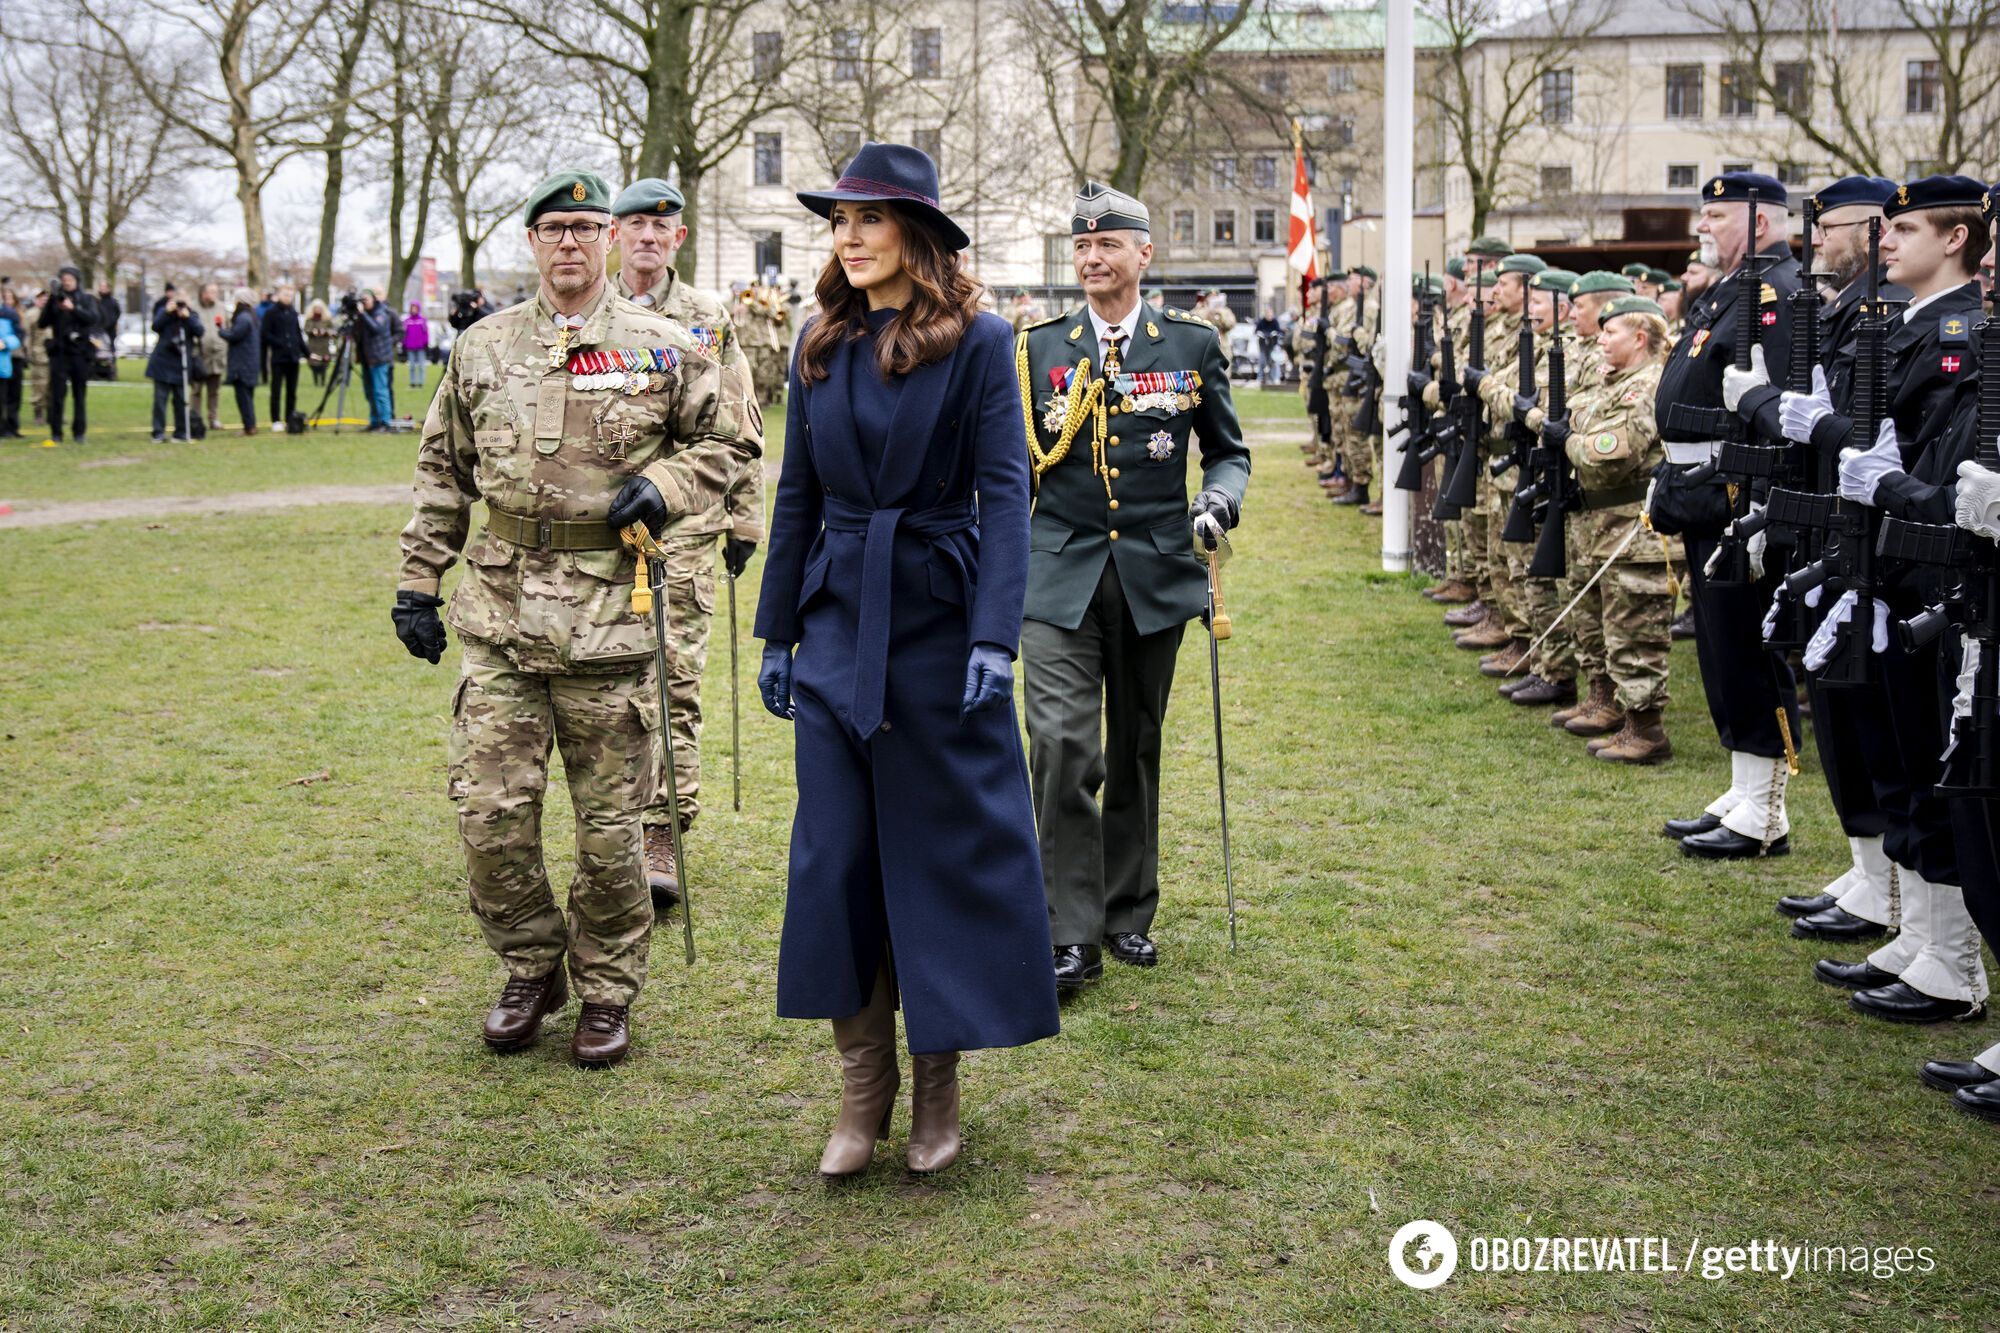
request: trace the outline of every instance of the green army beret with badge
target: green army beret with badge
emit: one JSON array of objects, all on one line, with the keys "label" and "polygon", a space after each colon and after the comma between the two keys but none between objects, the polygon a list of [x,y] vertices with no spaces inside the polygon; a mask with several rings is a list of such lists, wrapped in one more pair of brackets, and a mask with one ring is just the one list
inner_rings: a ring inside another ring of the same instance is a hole
[{"label": "green army beret with badge", "polygon": [[1663,292],[1679,292],[1684,290],[1684,285],[1679,280],[1671,279],[1661,284]]},{"label": "green army beret with badge", "polygon": [[1642,280],[1646,279],[1650,271],[1649,265],[1639,262],[1632,262],[1622,267],[1620,271],[1621,275],[1629,279]]},{"label": "green army beret with badge", "polygon": [[1436,275],[1414,275],[1412,282],[1412,295],[1419,295],[1427,289],[1434,295],[1443,296],[1447,290],[1443,277]]},{"label": "green army beret with badge", "polygon": [[1664,318],[1664,312],[1657,302],[1645,297],[1634,295],[1625,295],[1614,298],[1600,315],[1600,320],[1607,320],[1621,315],[1642,314]]},{"label": "green army beret with badge", "polygon": [[1572,287],[1579,276],[1567,270],[1546,267],[1529,278],[1529,285],[1537,290],[1554,292],[1566,295],[1572,294]]},{"label": "green army beret with badge", "polygon": [[1514,247],[1499,238],[1490,235],[1477,238],[1471,242],[1466,251],[1468,255],[1492,258],[1504,258],[1514,253]]},{"label": "green army beret with badge", "polygon": [[569,170],[556,173],[544,179],[529,193],[523,216],[524,226],[531,226],[542,213],[551,211],[596,212],[610,214],[610,194],[606,183],[597,173],[581,170]]},{"label": "green army beret with badge", "polygon": [[1548,268],[1547,263],[1535,255],[1524,253],[1515,253],[1506,257],[1499,266],[1502,273],[1516,273],[1530,275],[1541,273]]},{"label": "green army beret with badge", "polygon": [[681,213],[685,206],[684,196],[670,183],[660,178],[643,178],[627,186],[616,198],[610,208],[614,216],[621,218],[641,213],[668,215]]},{"label": "green army beret with badge", "polygon": [[1672,274],[1661,268],[1648,268],[1647,273],[1647,280],[1656,285],[1662,284],[1672,279]]},{"label": "green army beret with badge", "polygon": [[1350,271],[1353,275],[1358,275],[1372,281],[1379,281],[1377,272],[1370,267],[1363,265],[1356,265]]},{"label": "green army beret with badge", "polygon": [[1582,275],[1572,289],[1572,295],[1581,296],[1602,293],[1632,294],[1635,290],[1633,282],[1629,276],[1596,269]]},{"label": "green army beret with badge", "polygon": [[1452,256],[1445,261],[1444,272],[1450,277],[1462,280],[1465,276],[1466,268],[1464,258],[1457,256]]}]

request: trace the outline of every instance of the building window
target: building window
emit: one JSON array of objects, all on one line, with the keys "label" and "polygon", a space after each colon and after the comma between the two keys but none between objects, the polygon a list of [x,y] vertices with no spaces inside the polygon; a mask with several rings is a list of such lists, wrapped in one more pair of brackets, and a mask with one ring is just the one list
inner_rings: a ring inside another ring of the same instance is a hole
[{"label": "building window", "polygon": [[912,28],[911,37],[911,61],[912,77],[918,79],[936,79],[942,76],[942,49],[941,28]]},{"label": "building window", "polygon": [[1806,113],[1810,107],[1810,76],[1808,63],[1801,61],[1776,63],[1773,70],[1773,100],[1775,107],[1780,113],[1794,116]]},{"label": "building window", "polygon": [[1911,114],[1932,114],[1938,112],[1941,93],[1940,62],[1936,60],[1914,60],[1906,62],[1906,113]]},{"label": "building window", "polygon": [[1255,211],[1253,218],[1253,241],[1258,244],[1275,244],[1278,238],[1277,211],[1273,208],[1260,208]]},{"label": "building window", "polygon": [[1260,85],[1263,92],[1271,96],[1282,97],[1289,93],[1289,72],[1281,69],[1265,70],[1260,77]]},{"label": "building window", "polygon": [[767,230],[752,233],[755,270],[759,276],[774,275],[783,271],[783,235],[781,231]]},{"label": "building window", "polygon": [[1273,189],[1277,187],[1278,173],[1278,159],[1270,156],[1260,156],[1253,159],[1253,186],[1259,189]]},{"label": "building window", "polygon": [[1356,125],[1354,119],[1349,117],[1342,117],[1338,123],[1338,133],[1340,145],[1351,146],[1355,143],[1356,133]]},{"label": "building window", "polygon": [[1675,163],[1666,165],[1666,188],[1671,191],[1680,190],[1692,190],[1698,188],[1698,164]]},{"label": "building window", "polygon": [[1754,164],[1746,162],[1724,162],[1721,168],[1722,173],[1726,174],[1735,173],[1747,173],[1754,170]]},{"label": "building window", "polygon": [[1045,258],[1044,283],[1051,286],[1073,283],[1077,280],[1072,256],[1073,238],[1066,232],[1045,236]]},{"label": "building window", "polygon": [[1195,188],[1196,166],[1192,160],[1176,160],[1169,164],[1175,188],[1181,191],[1191,191]]},{"label": "building window", "polygon": [[1232,190],[1236,188],[1237,178],[1237,159],[1233,157],[1215,157],[1211,164],[1211,188],[1217,190]]},{"label": "building window", "polygon": [[1568,124],[1574,117],[1574,72],[1566,68],[1543,71],[1540,86],[1540,120],[1546,124]]},{"label": "building window", "polygon": [[1336,94],[1353,93],[1356,88],[1356,73],[1353,65],[1341,64],[1330,65],[1328,78],[1329,92]]},{"label": "building window", "polygon": [[1702,115],[1702,93],[1703,67],[1699,65],[1668,65],[1666,69],[1666,95],[1665,116],[1670,119],[1700,119]]},{"label": "building window", "polygon": [[783,159],[782,134],[774,132],[758,132],[753,135],[753,184],[760,186],[774,186],[783,184]]},{"label": "building window", "polygon": [[1217,246],[1234,246],[1236,242],[1236,214],[1234,209],[1217,209],[1212,216],[1212,243]]},{"label": "building window", "polygon": [[1728,118],[1754,118],[1756,111],[1756,88],[1757,74],[1754,66],[1743,64],[1724,64],[1719,73],[1719,115]]},{"label": "building window", "polygon": [[1570,165],[1550,166],[1545,165],[1539,169],[1539,191],[1545,198],[1566,195],[1572,192],[1573,174]]},{"label": "building window", "polygon": [[1307,156],[1304,162],[1308,186],[1312,187],[1318,185],[1318,175],[1315,157]]},{"label": "building window", "polygon": [[942,153],[942,129],[934,128],[916,128],[912,130],[911,144],[927,154],[938,166],[941,174],[943,170]]},{"label": "building window", "polygon": [[782,33],[775,31],[759,31],[752,34],[753,77],[762,80],[771,80],[778,77],[782,64]]},{"label": "building window", "polygon": [[831,158],[830,166],[837,175],[859,152],[862,142],[861,134],[858,128],[832,131],[828,141]]},{"label": "building window", "polygon": [[1810,165],[1804,163],[1780,161],[1777,165],[1777,175],[1780,182],[1789,187],[1805,187],[1814,173]]},{"label": "building window", "polygon": [[860,82],[863,48],[863,34],[857,30],[837,30],[831,34],[831,79],[837,82]]},{"label": "building window", "polygon": [[1171,216],[1171,241],[1175,246],[1192,247],[1195,242],[1195,212],[1191,209],[1175,209]]}]

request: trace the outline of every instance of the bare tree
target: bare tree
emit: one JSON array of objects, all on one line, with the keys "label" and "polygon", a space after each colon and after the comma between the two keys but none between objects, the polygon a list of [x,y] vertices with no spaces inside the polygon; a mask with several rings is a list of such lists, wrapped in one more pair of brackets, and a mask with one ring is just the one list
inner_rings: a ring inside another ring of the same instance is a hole
[{"label": "bare tree", "polygon": [[[469,12],[509,24],[549,54],[589,74],[606,100],[613,142],[638,144],[623,164],[632,176],[676,176],[688,203],[683,216],[691,234],[678,259],[686,277],[693,278],[703,178],[741,145],[755,123],[786,104],[783,70],[796,56],[799,43],[786,40],[786,30],[808,12],[807,0],[588,0],[553,6],[533,0],[461,0]],[[753,30],[773,32],[780,40],[769,55],[749,38]]]},{"label": "bare tree", "polygon": [[[337,0],[74,0],[92,26],[92,43],[122,60],[129,84],[153,113],[184,134],[231,171],[245,230],[246,278],[253,288],[266,284],[269,264],[262,194],[279,165],[293,156],[321,145],[326,107],[318,85],[302,76],[302,52],[327,37],[327,19]],[[147,38],[155,33],[172,42],[213,73],[214,82],[183,79],[179,61],[162,66]]]},{"label": "bare tree", "polygon": [[[80,49],[68,34],[39,25],[33,31],[0,30],[0,161],[12,159],[20,170],[0,172],[0,203],[19,213],[53,222],[65,252],[89,280],[114,278],[122,254],[124,228],[160,198],[188,161],[186,137],[131,98],[124,84],[122,62],[101,51]],[[142,53],[164,80],[180,80],[186,75],[159,51]]]},{"label": "bare tree", "polygon": [[311,54],[320,64],[325,85],[333,92],[322,150],[326,169],[321,198],[317,244],[311,276],[311,295],[322,300],[330,299],[339,212],[346,185],[346,158],[362,130],[357,128],[352,94],[366,44],[374,26],[375,0],[337,0],[330,16],[338,21],[339,40],[330,46],[314,48]]},{"label": "bare tree", "polygon": [[379,132],[368,137],[370,159],[387,191],[386,238],[389,263],[384,301],[401,303],[409,276],[418,264],[427,235],[444,130],[456,107],[456,84],[465,62],[473,57],[473,24],[420,13],[413,0],[382,0],[375,8],[383,90]]},{"label": "bare tree", "polygon": [[[1985,179],[2000,161],[2000,59],[1994,47],[2000,36],[2000,0],[1811,0],[1682,0],[1682,10],[1724,40],[1732,52],[1736,91],[1779,112],[1777,128],[1764,136],[1780,161],[1823,153],[1838,172],[1901,178],[1913,162],[1934,173],[1971,171]],[[1913,87],[1902,61],[1885,57],[1885,36],[1905,33],[1921,38],[1920,61],[1929,68]]]},{"label": "bare tree", "polygon": [[[521,180],[538,178],[553,169],[557,155],[575,150],[536,130],[548,114],[546,89],[554,83],[552,61],[532,49],[518,34],[479,29],[477,46],[461,57],[454,101],[437,137],[436,181],[453,221],[459,253],[459,282],[466,289],[478,286],[477,262],[480,250],[502,222],[519,214]],[[625,178],[634,174],[626,163]],[[617,127],[606,126],[608,137]]]},{"label": "bare tree", "polygon": [[1521,12],[1505,0],[1421,0],[1421,9],[1435,22],[1443,35],[1434,76],[1422,89],[1442,121],[1446,161],[1465,170],[1470,190],[1473,234],[1483,233],[1488,217],[1499,205],[1530,194],[1534,186],[1531,166],[1513,156],[1518,137],[1541,118],[1545,78],[1574,68],[1584,44],[1605,24],[1611,0],[1539,0],[1527,16],[1503,25],[1506,15]]},{"label": "bare tree", "polygon": [[[1137,195],[1155,159],[1186,132],[1190,107],[1205,101],[1214,87],[1229,77],[1211,58],[1254,17],[1268,11],[1271,0],[1251,0],[1229,5],[1179,5],[1151,0],[1013,0],[1040,81],[1049,122],[1070,128],[1058,141],[1074,175],[1081,179],[1106,155],[1112,158],[1107,184]],[[1081,104],[1085,91],[1095,100]]]}]

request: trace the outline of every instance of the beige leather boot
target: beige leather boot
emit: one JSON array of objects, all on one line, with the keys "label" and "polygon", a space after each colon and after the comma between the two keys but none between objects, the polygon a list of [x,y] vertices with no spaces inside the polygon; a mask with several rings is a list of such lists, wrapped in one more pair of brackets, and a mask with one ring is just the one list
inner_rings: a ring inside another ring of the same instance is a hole
[{"label": "beige leather boot", "polygon": [[822,1176],[839,1177],[861,1173],[871,1164],[876,1141],[887,1137],[900,1077],[896,1055],[894,1004],[889,969],[885,959],[867,1005],[855,1015],[831,1021],[842,1064],[844,1094],[838,1119],[818,1167]]},{"label": "beige leather boot", "polygon": [[959,1127],[960,1091],[957,1075],[959,1052],[912,1056],[913,1072],[912,1122],[907,1149],[908,1170],[921,1175],[941,1171],[957,1160],[961,1146]]}]

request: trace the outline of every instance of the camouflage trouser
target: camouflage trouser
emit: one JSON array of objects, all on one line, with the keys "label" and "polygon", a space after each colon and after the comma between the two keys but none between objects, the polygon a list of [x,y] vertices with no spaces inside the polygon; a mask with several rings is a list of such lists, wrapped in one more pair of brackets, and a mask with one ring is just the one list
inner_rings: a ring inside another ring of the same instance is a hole
[{"label": "camouflage trouser", "polygon": [[[1526,637],[1532,640],[1547,632],[1566,599],[1559,596],[1560,580],[1531,577],[1525,572],[1535,549],[1531,543],[1509,543],[1509,556],[1518,554],[1519,566],[1515,575],[1516,593],[1526,625]],[[1572,679],[1575,669],[1564,623],[1543,637],[1528,662],[1527,670],[1552,681]]]},{"label": "camouflage trouser", "polygon": [[1606,665],[1614,683],[1617,706],[1624,711],[1663,710],[1670,699],[1667,684],[1674,603],[1667,566],[1662,563],[1636,563],[1622,558],[1606,572],[1595,591],[1600,597]]},{"label": "camouflage trouser", "polygon": [[787,358],[784,348],[755,345],[745,347],[759,404],[766,407],[772,405],[784,390],[787,372]]},{"label": "camouflage trouser", "polygon": [[1492,604],[1493,588],[1488,557],[1488,515],[1478,503],[1471,508],[1465,510],[1458,522],[1462,535],[1463,557],[1465,568],[1464,577],[1474,585],[1480,598]]},{"label": "camouflage trouser", "polygon": [[[1574,653],[1577,673],[1585,681],[1609,674],[1606,659],[1602,606],[1604,579],[1600,578],[1597,584],[1579,599],[1566,620]],[[1577,524],[1573,524],[1568,547],[1568,573],[1561,590],[1566,605],[1596,572],[1599,561],[1590,557],[1576,539]]]},{"label": "camouflage trouser", "polygon": [[[653,794],[656,737],[661,718],[651,662],[604,674],[549,674],[521,671],[500,648],[466,639],[449,746],[449,795],[457,803],[472,909],[490,946],[515,977],[542,977],[567,954],[574,987],[584,1001],[629,1006],[643,984],[654,912],[643,869],[639,814]],[[551,744],[560,746],[575,816],[577,853],[566,922],[551,893],[542,850],[541,818]]]},{"label": "camouflage trouser", "polygon": [[1359,399],[1344,399],[1335,416],[1337,429],[1341,435],[1341,447],[1349,480],[1357,486],[1371,485],[1376,474],[1374,454],[1371,450],[1369,440],[1352,425],[1351,416],[1359,407]]},{"label": "camouflage trouser", "polygon": [[29,388],[28,388],[34,424],[44,424],[48,421],[47,407],[49,380],[49,367],[45,361],[39,361],[30,365],[28,373]]},{"label": "camouflage trouser", "polygon": [[669,671],[669,719],[675,751],[675,779],[670,788],[665,775],[665,745],[656,760],[655,798],[645,811],[645,823],[667,827],[673,807],[671,792],[678,792],[683,831],[692,825],[699,812],[701,709],[700,692],[716,595],[715,553],[717,534],[668,538],[662,543],[670,553],[667,562],[666,631]]},{"label": "camouflage trouser", "polygon": [[1517,569],[1524,572],[1527,555],[1519,544],[1504,542],[1501,538],[1506,512],[1512,501],[1512,491],[1488,484],[1481,499],[1487,528],[1487,557],[1491,590],[1489,605],[1499,613],[1504,627],[1514,638],[1530,638],[1523,601],[1524,590],[1517,583]]}]

